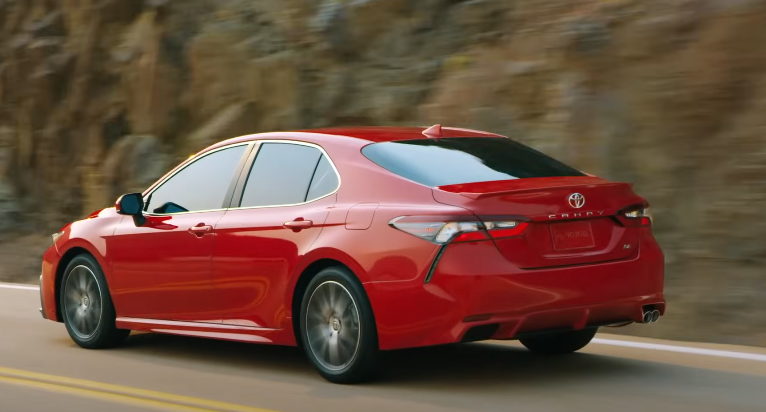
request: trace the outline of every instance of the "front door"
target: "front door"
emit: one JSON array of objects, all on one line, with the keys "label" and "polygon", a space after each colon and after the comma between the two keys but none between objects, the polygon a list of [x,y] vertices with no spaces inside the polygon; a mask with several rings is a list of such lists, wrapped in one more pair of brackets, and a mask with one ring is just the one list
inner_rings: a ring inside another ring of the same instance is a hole
[{"label": "front door", "polygon": [[214,279],[221,298],[220,304],[224,323],[248,327],[279,329],[290,316],[291,309],[285,300],[291,277],[300,259],[310,248],[319,235],[330,210],[335,204],[335,193],[339,184],[337,172],[326,155],[317,146],[286,142],[268,142],[260,145],[243,174],[246,178],[242,189],[238,190],[232,205],[241,206],[228,211],[218,223],[214,259]]},{"label": "front door", "polygon": [[216,225],[223,216],[230,200],[234,180],[250,147],[247,143],[228,147],[204,155],[188,164],[170,177],[145,197],[146,222],[138,227],[130,217],[125,217],[116,229],[108,248],[112,265],[113,283],[110,287],[119,316],[124,317],[182,321],[220,322],[221,316],[216,313],[217,299],[212,282],[212,256],[216,235]]}]

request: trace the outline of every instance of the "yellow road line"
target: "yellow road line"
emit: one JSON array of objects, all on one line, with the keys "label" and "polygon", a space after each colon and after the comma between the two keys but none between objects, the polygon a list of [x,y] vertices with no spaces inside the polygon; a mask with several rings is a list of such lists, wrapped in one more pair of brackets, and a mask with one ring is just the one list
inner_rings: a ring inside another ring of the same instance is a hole
[{"label": "yellow road line", "polygon": [[4,383],[13,385],[26,387],[81,397],[103,400],[112,403],[119,403],[144,408],[163,411],[192,412],[210,412],[214,410],[210,409],[204,409],[185,406],[158,401],[135,398],[130,396],[106,393],[93,390],[64,386],[61,385],[0,376],[0,383]]},{"label": "yellow road line", "polygon": [[140,406],[145,408],[183,412],[277,412],[271,410],[178,395],[149,390],[140,389],[98,382],[0,367],[0,382],[83,397],[93,398],[113,402]]}]

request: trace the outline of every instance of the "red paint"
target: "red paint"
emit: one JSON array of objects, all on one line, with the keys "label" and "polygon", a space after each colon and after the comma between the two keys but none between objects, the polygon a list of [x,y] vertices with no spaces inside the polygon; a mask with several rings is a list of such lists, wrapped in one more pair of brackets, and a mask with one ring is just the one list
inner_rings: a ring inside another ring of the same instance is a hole
[{"label": "red paint", "polygon": [[[430,283],[424,285],[421,279],[409,281],[375,283],[368,291],[375,305],[376,319],[381,335],[381,346],[389,349],[450,343],[457,341],[471,327],[483,324],[498,323],[502,326],[493,337],[497,339],[509,339],[516,333],[573,326],[586,317],[589,323],[616,321],[622,319],[640,321],[642,304],[659,304],[659,309],[664,315],[663,280],[663,256],[647,229],[642,235],[641,256],[627,261],[540,270],[523,270],[514,266],[488,242],[462,243],[451,245],[443,255]],[[489,319],[468,323],[462,322],[467,316],[492,315]]]},{"label": "red paint", "polygon": [[124,317],[151,318],[165,320],[219,322],[218,303],[213,288],[211,258],[216,235],[206,230],[205,226],[215,226],[224,215],[224,211],[162,216],[148,216],[145,226],[136,227],[131,218],[127,216],[117,227],[109,242],[111,268],[109,280],[112,297],[119,310],[119,315]]},{"label": "red paint", "polygon": [[[492,338],[507,339],[524,332],[641,319],[641,305],[654,304],[664,314],[664,257],[653,236],[649,217],[627,218],[621,214],[647,204],[628,184],[608,181],[594,176],[508,180],[429,188],[396,176],[366,159],[359,151],[369,143],[423,138],[424,128],[338,128],[244,136],[216,144],[201,153],[229,144],[263,139],[308,142],[323,147],[342,176],[338,192],[316,201],[296,206],[225,210],[164,216],[148,216],[146,225],[137,228],[131,218],[119,215],[114,208],[104,209],[66,227],[54,246],[44,253],[42,299],[47,319],[58,320],[55,283],[63,258],[76,249],[94,255],[103,268],[116,306],[119,328],[270,344],[295,345],[292,307],[295,287],[304,271],[318,260],[334,260],[353,270],[371,299],[382,350],[456,342],[473,326],[494,323],[500,326]],[[442,247],[390,226],[389,221],[402,216],[450,222],[518,222],[518,226],[466,233],[445,247],[428,283],[424,281]],[[442,127],[442,137],[498,137],[490,133]],[[567,199],[574,192],[583,194],[587,203],[580,209],[571,208]]]},{"label": "red paint", "polygon": [[443,137],[442,130],[442,126],[437,124],[429,128],[422,132],[422,134],[429,138],[438,138]]},{"label": "red paint", "polygon": [[483,182],[452,185],[436,187],[439,190],[452,193],[457,193],[472,199],[486,198],[503,194],[516,193],[535,192],[541,189],[563,189],[580,188],[584,186],[592,187],[597,186],[631,186],[625,183],[617,183],[608,181],[601,178],[590,176],[583,177],[565,177],[533,178]]},{"label": "red paint", "polygon": [[353,206],[348,211],[345,224],[346,229],[353,230],[367,230],[370,226],[374,217],[375,211],[380,205],[377,203],[366,203]]},{"label": "red paint", "polygon": [[205,324],[185,322],[167,321],[152,319],[129,318],[117,317],[116,324],[118,328],[170,334],[195,337],[202,337],[235,341],[259,343],[273,343],[271,337],[280,335],[280,330],[271,330],[263,328],[257,329],[229,325],[213,324]]},{"label": "red paint", "polygon": [[[261,208],[234,210],[227,212],[216,226],[216,242],[213,260],[214,273],[212,277],[217,297],[217,311],[226,324],[249,324],[269,328],[290,328],[290,303],[284,300],[292,277],[303,256],[308,252],[322,231],[330,209],[335,203],[335,195],[305,205],[273,208]],[[283,223],[300,220],[313,222],[311,227],[297,229],[285,228]]]},{"label": "red paint", "polygon": [[505,136],[487,132],[467,129],[453,128],[438,126],[433,126],[428,129],[412,127],[365,127],[343,128],[328,128],[303,131],[306,132],[324,134],[334,136],[343,136],[366,140],[372,142],[399,141],[403,140],[420,139],[424,139],[424,132],[432,136],[445,137],[503,137]]}]

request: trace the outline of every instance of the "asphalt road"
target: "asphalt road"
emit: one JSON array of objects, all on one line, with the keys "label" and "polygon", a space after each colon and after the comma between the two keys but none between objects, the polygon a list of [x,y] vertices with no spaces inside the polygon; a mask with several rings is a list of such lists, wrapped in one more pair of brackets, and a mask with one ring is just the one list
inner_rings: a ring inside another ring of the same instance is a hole
[{"label": "asphalt road", "polygon": [[5,412],[105,412],[165,410],[184,412],[237,411],[260,412],[385,411],[408,412],[452,411],[542,412],[571,411],[715,411],[766,411],[766,350],[654,341],[602,335],[582,352],[562,358],[546,358],[532,355],[515,343],[482,343],[388,353],[386,374],[380,382],[358,386],[340,386],[327,383],[318,376],[297,349],[244,344],[149,334],[133,334],[122,348],[94,352],[75,347],[62,325],[43,320],[38,313],[38,295],[36,290],[12,289],[0,284],[0,411]]}]

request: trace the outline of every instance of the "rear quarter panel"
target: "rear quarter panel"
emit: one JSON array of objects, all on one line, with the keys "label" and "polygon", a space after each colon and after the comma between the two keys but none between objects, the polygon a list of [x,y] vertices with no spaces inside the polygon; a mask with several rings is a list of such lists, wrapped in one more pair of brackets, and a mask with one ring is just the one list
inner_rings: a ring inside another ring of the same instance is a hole
[{"label": "rear quarter panel", "polygon": [[[375,315],[381,342],[387,342],[387,335],[396,329],[398,320],[392,318],[398,299],[408,298],[396,293],[398,284],[403,288],[425,277],[440,248],[437,245],[391,227],[388,223],[394,218],[410,215],[474,215],[466,209],[436,202],[431,189],[392,174],[364,157],[360,152],[362,145],[356,147],[326,147],[341,176],[341,185],[338,194],[336,206],[330,211],[323,230],[295,274],[297,280],[301,272],[313,262],[323,259],[333,259],[342,263],[351,269],[365,288]],[[358,214],[352,213],[359,205],[375,204],[374,212],[365,211],[365,220],[371,215],[371,223],[357,224]],[[384,294],[376,293],[377,285],[387,285],[384,289],[393,292]]]},{"label": "rear quarter panel", "polygon": [[[341,177],[341,183],[335,207],[330,212],[322,232],[306,257],[308,261],[303,267],[320,258],[330,258],[338,256],[352,263],[348,265],[356,274],[362,283],[400,281],[415,279],[426,271],[439,246],[392,228],[388,223],[394,218],[406,215],[472,214],[463,208],[442,204],[435,201],[431,189],[393,174],[369,160],[361,154],[362,142],[353,144],[329,145],[325,149],[335,164]],[[371,218],[371,223],[357,224],[358,214],[353,211],[370,204],[376,205],[373,211],[365,210],[365,220]]]}]

